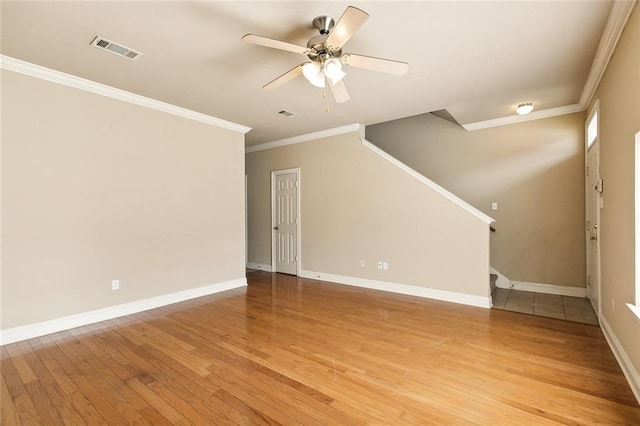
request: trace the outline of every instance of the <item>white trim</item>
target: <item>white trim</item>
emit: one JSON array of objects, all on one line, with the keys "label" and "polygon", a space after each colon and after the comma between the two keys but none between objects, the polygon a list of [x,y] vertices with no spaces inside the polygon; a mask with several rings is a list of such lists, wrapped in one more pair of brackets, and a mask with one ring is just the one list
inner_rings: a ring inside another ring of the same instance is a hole
[{"label": "white trim", "polygon": [[549,284],[529,282],[513,281],[513,279],[507,287],[503,282],[495,284],[499,288],[505,288],[523,291],[558,295],[576,297],[586,298],[586,288],[582,287],[577,287]]},{"label": "white trim", "polygon": [[82,313],[28,325],[11,328],[0,331],[0,346],[61,331],[116,318],[200,297],[233,289],[244,287],[247,285],[246,277],[241,278],[164,295],[149,298]]},{"label": "white trim", "polygon": [[248,244],[249,246],[248,239],[248,177],[245,169],[244,180],[244,219],[245,221],[244,226],[245,238],[244,260],[246,266],[248,262]]},{"label": "white trim", "polygon": [[271,265],[264,264],[251,262],[247,262],[246,267],[250,269],[253,269],[260,270],[268,272],[272,272],[272,268]]},{"label": "white trim", "polygon": [[586,82],[583,89],[579,102],[585,108],[590,104],[602,77],[614,52],[622,33],[634,7],[636,0],[619,0],[614,2],[611,10],[604,30]]},{"label": "white trim", "polygon": [[[271,229],[273,230],[276,225],[275,221],[276,213],[275,184],[277,175],[295,173],[297,185],[296,189],[297,209],[296,236],[297,234],[296,246],[296,275],[300,277],[301,271],[302,258],[301,229],[301,168],[289,168],[291,169],[276,170],[271,172]],[[272,260],[271,269],[272,272],[277,272],[276,260],[277,244],[275,233],[272,232],[271,243]]]},{"label": "white trim", "polygon": [[489,297],[449,291],[404,284],[338,275],[306,270],[302,270],[300,276],[304,278],[312,279],[353,286],[420,297],[485,308],[490,308],[491,304]]},{"label": "white trim", "polygon": [[339,127],[297,136],[250,146],[245,148],[245,153],[249,153],[272,149],[285,146],[306,142],[323,138],[345,134],[355,132],[359,132],[361,136],[364,136],[364,125],[357,123]]},{"label": "white trim", "polygon": [[640,404],[640,375],[632,363],[623,346],[620,342],[608,323],[604,315],[602,315],[600,319],[601,328],[606,339],[627,380],[636,399]]},{"label": "white trim", "polygon": [[494,274],[498,276],[498,278],[496,281],[496,287],[501,288],[511,288],[511,280],[510,280],[505,276],[494,268],[490,266],[490,273]]},{"label": "white trim", "polygon": [[63,85],[119,100],[203,123],[245,134],[250,131],[250,127],[245,126],[187,109],[119,89],[72,75],[64,73],[0,54],[0,68]]},{"label": "white trim", "polygon": [[635,200],[635,259],[635,305],[640,307],[640,131],[635,136],[635,161],[634,165],[635,171],[635,192],[634,196]]},{"label": "white trim", "polygon": [[536,111],[526,115],[515,115],[477,122],[464,124],[460,125],[467,131],[472,131],[484,129],[518,123],[564,115],[584,111],[587,106],[580,104],[573,104],[559,107]]},{"label": "white trim", "polygon": [[637,322],[640,323],[640,306],[631,304],[630,303],[626,303],[626,306],[630,309],[633,314]]},{"label": "white trim", "polygon": [[491,224],[495,220],[477,209],[432,181],[406,165],[375,145],[363,138],[360,138],[363,145],[367,148],[414,178],[439,194],[448,200],[462,208],[487,224]]}]

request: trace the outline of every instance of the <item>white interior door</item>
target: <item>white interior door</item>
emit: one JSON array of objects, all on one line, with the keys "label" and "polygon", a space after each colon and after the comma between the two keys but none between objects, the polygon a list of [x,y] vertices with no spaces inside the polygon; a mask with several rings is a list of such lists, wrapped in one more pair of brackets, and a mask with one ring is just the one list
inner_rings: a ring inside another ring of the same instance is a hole
[{"label": "white interior door", "polygon": [[599,316],[600,308],[600,246],[599,242],[600,234],[600,216],[602,183],[599,172],[599,144],[597,140],[590,147],[587,153],[586,164],[586,231],[587,253],[587,294],[595,311]]},{"label": "white interior door", "polygon": [[272,172],[272,271],[295,275],[299,275],[299,261],[300,257],[299,236],[299,168]]}]

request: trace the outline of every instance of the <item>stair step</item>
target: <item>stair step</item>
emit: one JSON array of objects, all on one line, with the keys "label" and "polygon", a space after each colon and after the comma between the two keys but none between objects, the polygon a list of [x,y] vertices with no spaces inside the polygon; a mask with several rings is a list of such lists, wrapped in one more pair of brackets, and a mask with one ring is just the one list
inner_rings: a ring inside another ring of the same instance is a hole
[{"label": "stair step", "polygon": [[496,286],[496,282],[498,278],[498,275],[494,274],[490,274],[490,285],[491,291],[492,293]]}]

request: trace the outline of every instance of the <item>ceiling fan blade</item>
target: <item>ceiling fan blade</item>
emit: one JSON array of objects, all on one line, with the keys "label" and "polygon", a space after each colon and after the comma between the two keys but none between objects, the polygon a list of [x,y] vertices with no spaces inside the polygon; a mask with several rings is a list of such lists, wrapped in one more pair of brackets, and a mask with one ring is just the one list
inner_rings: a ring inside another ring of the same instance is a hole
[{"label": "ceiling fan blade", "polygon": [[409,63],[379,58],[355,54],[344,54],[341,59],[346,65],[382,72],[399,76],[405,75],[409,67]]},{"label": "ceiling fan blade", "polygon": [[302,74],[302,65],[305,64],[300,64],[263,86],[264,89],[270,90],[275,89],[289,82]]},{"label": "ceiling fan blade", "polygon": [[242,37],[242,40],[249,43],[266,47],[289,51],[294,53],[305,54],[310,50],[305,47],[296,45],[286,42],[252,34],[247,34]]},{"label": "ceiling fan blade", "polygon": [[349,5],[332,30],[326,40],[326,44],[330,46],[333,49],[340,49],[364,23],[368,19],[369,15],[362,10]]},{"label": "ceiling fan blade", "polygon": [[331,89],[333,95],[337,103],[342,103],[350,100],[350,97],[345,85],[344,80],[341,80],[334,84],[333,85],[329,79],[329,85]]}]

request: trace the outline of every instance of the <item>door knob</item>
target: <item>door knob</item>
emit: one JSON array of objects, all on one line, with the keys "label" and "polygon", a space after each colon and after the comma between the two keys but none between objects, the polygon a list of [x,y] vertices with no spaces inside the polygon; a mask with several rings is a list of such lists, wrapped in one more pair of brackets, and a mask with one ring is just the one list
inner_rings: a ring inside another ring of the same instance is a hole
[{"label": "door knob", "polygon": [[590,240],[597,240],[597,237],[595,236],[590,236]]},{"label": "door knob", "polygon": [[277,231],[278,229],[279,231],[279,227],[277,226],[276,225],[273,229]]}]

